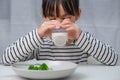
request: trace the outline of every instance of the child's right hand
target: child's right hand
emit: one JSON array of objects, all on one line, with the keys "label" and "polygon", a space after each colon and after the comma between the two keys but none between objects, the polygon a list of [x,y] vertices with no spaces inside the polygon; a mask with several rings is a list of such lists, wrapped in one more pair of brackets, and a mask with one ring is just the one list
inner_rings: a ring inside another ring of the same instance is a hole
[{"label": "child's right hand", "polygon": [[51,36],[52,32],[52,30],[58,28],[56,27],[57,25],[56,24],[60,23],[56,20],[51,20],[49,21],[42,22],[44,23],[38,27],[38,33],[41,38]]}]

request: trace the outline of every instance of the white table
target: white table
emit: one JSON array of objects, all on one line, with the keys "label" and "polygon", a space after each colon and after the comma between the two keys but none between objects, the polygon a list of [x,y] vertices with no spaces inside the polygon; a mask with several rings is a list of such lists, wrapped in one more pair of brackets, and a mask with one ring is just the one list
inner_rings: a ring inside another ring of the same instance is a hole
[{"label": "white table", "polygon": [[[70,77],[62,79],[60,80],[120,80],[120,67],[119,65],[115,66],[110,66],[96,65],[80,65],[77,69]],[[22,78],[17,75],[12,69],[10,66],[6,66],[0,65],[0,80],[27,80],[29,79]]]}]

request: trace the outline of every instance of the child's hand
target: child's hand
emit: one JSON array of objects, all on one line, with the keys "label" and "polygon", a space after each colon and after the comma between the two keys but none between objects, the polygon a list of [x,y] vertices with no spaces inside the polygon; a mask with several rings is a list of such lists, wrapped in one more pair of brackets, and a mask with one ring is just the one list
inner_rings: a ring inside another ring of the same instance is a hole
[{"label": "child's hand", "polygon": [[61,23],[61,27],[64,29],[68,32],[68,43],[74,42],[73,41],[78,39],[80,35],[81,31],[80,27],[76,24],[73,22],[69,20],[71,19],[67,19],[63,20],[63,22]]},{"label": "child's hand", "polygon": [[38,29],[38,33],[41,38],[44,37],[51,36],[52,30],[58,28],[55,26],[59,26],[55,24],[58,24],[59,22],[55,20],[50,20],[52,21],[46,21],[41,25],[40,25]]}]

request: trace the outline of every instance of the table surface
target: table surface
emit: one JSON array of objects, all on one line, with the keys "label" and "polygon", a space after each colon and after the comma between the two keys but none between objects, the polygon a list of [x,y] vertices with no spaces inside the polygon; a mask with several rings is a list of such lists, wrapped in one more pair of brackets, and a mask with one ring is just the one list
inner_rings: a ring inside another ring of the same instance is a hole
[{"label": "table surface", "polygon": [[[79,65],[79,66],[74,73],[70,76],[66,78],[62,79],[63,80],[120,80],[120,65],[115,66],[111,66],[97,65]],[[0,80],[30,80],[28,79],[22,78],[20,77],[13,71],[11,66],[5,66],[0,64]]]}]

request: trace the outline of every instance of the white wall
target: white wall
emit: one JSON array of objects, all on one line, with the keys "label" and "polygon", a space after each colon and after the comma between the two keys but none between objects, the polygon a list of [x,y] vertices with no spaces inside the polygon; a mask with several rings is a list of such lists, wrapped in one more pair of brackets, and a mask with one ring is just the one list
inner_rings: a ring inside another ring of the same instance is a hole
[{"label": "white wall", "polygon": [[[119,11],[120,4],[120,0],[80,0],[80,6],[82,10],[81,18],[78,22],[78,23],[83,30],[88,31],[100,40],[113,46],[118,54],[120,54],[120,35],[119,37],[120,31],[120,22],[119,24],[120,18],[120,9]],[[1,54],[4,50],[6,46],[15,41],[20,37],[31,31],[37,27],[43,21],[41,17],[41,11],[40,13],[41,5],[41,0],[0,0],[0,52]]]},{"label": "white wall", "polygon": [[107,43],[111,45],[115,48],[119,55],[120,53],[120,35],[119,37],[120,31],[120,8],[119,10],[120,6],[120,0],[80,0],[81,2],[82,14],[81,18],[80,23],[84,29],[92,33],[99,39],[102,41]]}]

